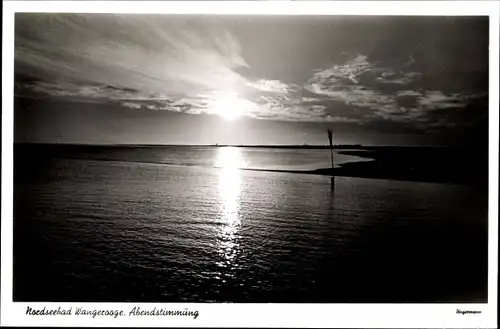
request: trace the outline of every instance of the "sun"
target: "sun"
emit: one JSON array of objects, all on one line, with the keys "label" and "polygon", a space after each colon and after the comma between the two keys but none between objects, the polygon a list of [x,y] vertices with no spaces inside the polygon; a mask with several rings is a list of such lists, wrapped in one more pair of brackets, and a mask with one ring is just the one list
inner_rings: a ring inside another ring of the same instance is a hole
[{"label": "sun", "polygon": [[213,113],[228,121],[233,121],[241,117],[245,112],[248,107],[250,102],[244,99],[240,98],[237,94],[233,93],[224,93],[217,96],[211,104],[211,108]]}]

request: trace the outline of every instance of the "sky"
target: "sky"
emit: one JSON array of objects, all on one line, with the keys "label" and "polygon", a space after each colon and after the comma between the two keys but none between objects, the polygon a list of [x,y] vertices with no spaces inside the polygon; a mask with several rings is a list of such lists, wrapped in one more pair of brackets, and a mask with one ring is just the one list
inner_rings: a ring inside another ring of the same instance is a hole
[{"label": "sky", "polygon": [[486,141],[477,136],[487,136],[488,104],[488,17],[301,16],[80,14],[18,14],[15,19],[15,80],[14,139],[19,142],[115,144],[328,144],[326,128],[334,130],[334,144],[397,145],[460,145]]}]

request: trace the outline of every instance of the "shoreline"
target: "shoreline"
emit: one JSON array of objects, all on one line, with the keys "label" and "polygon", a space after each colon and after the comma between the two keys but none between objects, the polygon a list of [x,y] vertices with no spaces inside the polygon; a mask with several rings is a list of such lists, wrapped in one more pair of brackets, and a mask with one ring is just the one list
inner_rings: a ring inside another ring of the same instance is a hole
[{"label": "shoreline", "polygon": [[362,173],[356,173],[343,171],[341,167],[336,167],[335,169],[329,168],[323,168],[311,170],[297,170],[275,169],[263,169],[241,168],[238,169],[248,171],[271,172],[280,173],[301,174],[312,175],[329,176],[333,178],[338,177],[344,177],[359,178],[372,179],[387,180],[405,182],[450,184],[455,185],[481,185],[481,182],[471,183],[464,180],[458,181],[458,180],[425,178],[423,177],[394,176],[390,177],[389,176],[373,175]]}]

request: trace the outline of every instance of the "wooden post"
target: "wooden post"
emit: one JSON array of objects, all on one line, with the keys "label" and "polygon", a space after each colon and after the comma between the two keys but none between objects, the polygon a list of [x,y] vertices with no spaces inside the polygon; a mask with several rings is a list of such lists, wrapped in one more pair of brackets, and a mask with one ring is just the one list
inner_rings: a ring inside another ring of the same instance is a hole
[{"label": "wooden post", "polygon": [[333,134],[331,129],[328,129],[328,135],[330,148],[331,158],[332,171],[331,184],[331,190],[333,191],[335,187],[335,178],[333,174],[334,167],[333,154]]},{"label": "wooden post", "polygon": [[328,135],[330,148],[331,158],[332,169],[334,168],[333,153],[333,134],[331,129],[328,129]]}]

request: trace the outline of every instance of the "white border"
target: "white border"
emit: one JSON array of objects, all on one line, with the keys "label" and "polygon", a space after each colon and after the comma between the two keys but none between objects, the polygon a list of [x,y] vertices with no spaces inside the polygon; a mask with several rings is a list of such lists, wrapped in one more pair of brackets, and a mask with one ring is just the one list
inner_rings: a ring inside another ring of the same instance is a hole
[{"label": "white border", "polygon": [[[291,2],[274,1],[240,2],[149,2],[44,1],[22,2],[7,1],[3,3],[2,120],[2,155],[1,260],[1,325],[22,326],[112,326],[193,327],[197,326],[220,327],[360,327],[421,328],[432,327],[491,328],[496,327],[498,255],[498,156],[499,88],[499,1],[375,1],[335,2],[317,1]],[[489,304],[201,304],[53,303],[12,303],[12,273],[13,157],[13,106],[14,12],[55,12],[213,14],[336,15],[485,15],[490,16],[490,111],[489,116],[490,139],[489,234]],[[25,316],[27,305],[42,308],[78,306],[93,307],[103,309],[122,309],[127,312],[135,305],[145,308],[154,306],[175,309],[197,309],[201,315],[195,320],[188,317],[124,317],[115,319],[107,317],[92,318],[55,316]],[[464,310],[482,310],[480,315],[456,315],[457,308]]]}]

